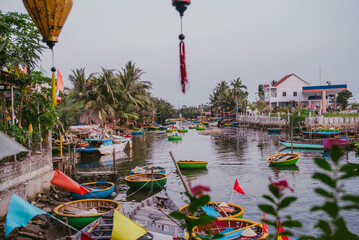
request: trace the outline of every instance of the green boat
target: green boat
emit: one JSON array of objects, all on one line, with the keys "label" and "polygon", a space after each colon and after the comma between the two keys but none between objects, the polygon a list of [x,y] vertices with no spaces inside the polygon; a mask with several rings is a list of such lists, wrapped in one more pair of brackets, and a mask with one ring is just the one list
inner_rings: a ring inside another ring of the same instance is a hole
[{"label": "green boat", "polygon": [[149,125],[148,130],[153,131],[161,130],[161,128],[157,126],[150,126]]},{"label": "green boat", "polygon": [[205,126],[203,125],[197,125],[196,129],[197,127],[197,130],[205,130]]},{"label": "green boat", "polygon": [[300,155],[301,154],[295,153],[280,153],[271,156],[267,158],[267,161],[271,164],[269,165],[277,166],[275,165],[286,166],[295,165],[299,159]]},{"label": "green boat", "polygon": [[58,219],[63,220],[66,216],[68,224],[75,228],[80,229],[92,222],[113,209],[117,210],[121,207],[121,203],[112,200],[104,199],[84,199],[82,200],[72,201],[60,205],[55,208],[54,211]]},{"label": "green boat", "polygon": [[169,133],[173,132],[175,130],[173,129],[166,129],[166,132]]},{"label": "green boat", "polygon": [[175,136],[168,136],[168,140],[171,141],[178,141],[182,140],[182,136],[178,135],[173,135]]},{"label": "green boat", "polygon": [[193,125],[191,125],[190,124],[189,129],[196,129],[197,127]]},{"label": "green boat", "polygon": [[154,174],[148,173],[144,173],[140,174],[136,174],[128,176],[125,179],[130,188],[137,189],[146,190],[150,190],[152,185],[153,189],[161,188],[165,185],[167,180],[167,176],[166,174],[158,173],[152,173]]},{"label": "green boat", "polygon": [[178,132],[183,133],[189,132],[188,131],[188,129],[178,129]]},{"label": "green boat", "polygon": [[214,217],[216,217],[220,219],[225,218],[242,218],[243,215],[245,211],[243,207],[231,203],[219,202],[210,202],[205,206],[203,206],[192,216],[189,210],[189,205],[182,206],[179,211],[187,215],[189,218],[196,219],[203,215],[210,215]]},{"label": "green boat", "polygon": [[[306,149],[316,149],[323,150],[324,148],[325,147],[321,144],[312,143],[308,142],[309,143],[303,142],[293,142],[293,147],[293,148]],[[291,142],[288,142],[280,141],[280,145],[281,144],[288,148],[291,148],[292,144]]]},{"label": "green boat", "polygon": [[179,160],[181,161],[177,161],[178,167],[181,169],[192,169],[203,168],[207,166],[208,162],[206,161],[202,161],[186,160]]}]

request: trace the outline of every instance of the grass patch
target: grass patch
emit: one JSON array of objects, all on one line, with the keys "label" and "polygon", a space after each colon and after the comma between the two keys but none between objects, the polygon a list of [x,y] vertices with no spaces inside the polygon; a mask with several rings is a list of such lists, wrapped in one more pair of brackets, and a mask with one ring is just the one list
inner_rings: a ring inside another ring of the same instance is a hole
[{"label": "grass patch", "polygon": [[326,117],[359,117],[359,113],[323,113],[323,116]]}]

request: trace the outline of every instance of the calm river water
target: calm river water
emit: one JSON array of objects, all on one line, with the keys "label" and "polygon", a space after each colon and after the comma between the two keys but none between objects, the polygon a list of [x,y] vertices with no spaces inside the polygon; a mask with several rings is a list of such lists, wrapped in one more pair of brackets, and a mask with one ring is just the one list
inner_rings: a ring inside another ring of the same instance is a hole
[{"label": "calm river water", "polygon": [[[229,202],[233,189],[234,183],[236,178],[246,195],[235,192],[231,202],[245,208],[244,218],[255,221],[260,221],[263,213],[258,209],[258,204],[268,202],[261,196],[269,193],[268,189],[269,179],[278,180],[286,179],[294,189],[294,194],[287,190],[285,194],[298,196],[297,201],[281,213],[285,215],[290,214],[293,218],[301,221],[304,225],[302,229],[293,229],[294,235],[307,234],[317,235],[319,233],[313,227],[318,219],[325,218],[325,214],[309,212],[312,206],[320,203],[324,200],[314,193],[314,188],[319,187],[320,183],[310,177],[318,170],[312,159],[317,156],[322,156],[323,152],[306,150],[296,151],[302,155],[296,166],[283,169],[278,169],[274,167],[270,167],[266,159],[270,156],[278,153],[282,147],[278,142],[279,137],[286,137],[284,133],[277,135],[268,135],[267,130],[255,130],[247,128],[226,128],[221,136],[202,135],[196,130],[191,130],[183,136],[183,141],[171,142],[167,140],[167,135],[165,131],[146,131],[144,135],[133,137],[133,148],[117,154],[118,179],[116,181],[118,195],[116,198],[124,203],[126,213],[138,203],[148,197],[148,192],[139,192],[135,193],[129,188],[124,179],[135,166],[158,165],[165,167],[168,178],[166,187],[169,194],[179,207],[184,205],[186,200],[182,183],[169,154],[171,150],[177,160],[203,160],[208,161],[207,168],[203,169],[182,171],[185,180],[194,186],[199,184],[210,186],[211,190],[209,194],[212,201],[223,202]],[[104,156],[99,159],[84,159],[77,166],[79,170],[110,170],[112,166],[112,156]],[[343,213],[350,229],[354,233],[359,234],[358,217],[358,211]],[[351,193],[359,194],[358,179],[346,181],[345,186]],[[355,152],[351,150],[348,154],[349,161],[355,163],[359,162]]]}]

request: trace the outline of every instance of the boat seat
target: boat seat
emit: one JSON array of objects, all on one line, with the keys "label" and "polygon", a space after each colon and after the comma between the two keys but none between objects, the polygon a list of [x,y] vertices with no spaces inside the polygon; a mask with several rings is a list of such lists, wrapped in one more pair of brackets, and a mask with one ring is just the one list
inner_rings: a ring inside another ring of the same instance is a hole
[{"label": "boat seat", "polygon": [[221,217],[221,216],[213,207],[209,206],[203,206],[201,207],[204,212],[209,216],[212,217]]}]

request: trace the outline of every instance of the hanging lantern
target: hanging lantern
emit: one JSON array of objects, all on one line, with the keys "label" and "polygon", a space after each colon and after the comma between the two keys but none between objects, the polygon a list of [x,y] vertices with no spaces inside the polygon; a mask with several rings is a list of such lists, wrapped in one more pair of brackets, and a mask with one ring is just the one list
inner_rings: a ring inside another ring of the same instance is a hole
[{"label": "hanging lantern", "polygon": [[185,58],[185,46],[184,41],[185,37],[183,33],[182,32],[182,20],[184,12],[187,8],[188,4],[189,6],[191,2],[191,0],[172,0],[172,5],[176,7],[176,10],[180,13],[181,29],[181,33],[179,36],[180,42],[179,46],[180,50],[180,66],[181,82],[182,92],[185,93],[186,87],[187,83],[188,85],[188,80],[187,76]]},{"label": "hanging lantern", "polygon": [[180,16],[183,16],[184,11],[186,10],[188,5],[190,5],[191,1],[192,0],[172,0],[172,5],[176,7],[176,9],[180,14]]},{"label": "hanging lantern", "polygon": [[43,37],[43,43],[45,41],[51,50],[57,41],[58,43],[58,37],[60,33],[68,15],[72,7],[73,0],[23,0],[24,5],[32,19],[36,25],[39,31]]},{"label": "hanging lantern", "polygon": [[73,0],[23,0],[24,5],[28,12],[38,29],[40,33],[43,37],[43,41],[48,45],[52,52],[52,56],[53,66],[51,69],[52,73],[52,94],[51,101],[53,106],[55,106],[57,102],[56,97],[56,82],[55,75],[56,69],[54,66],[54,56],[53,47],[58,41],[58,37],[66,20],[69,13],[72,7]]}]

